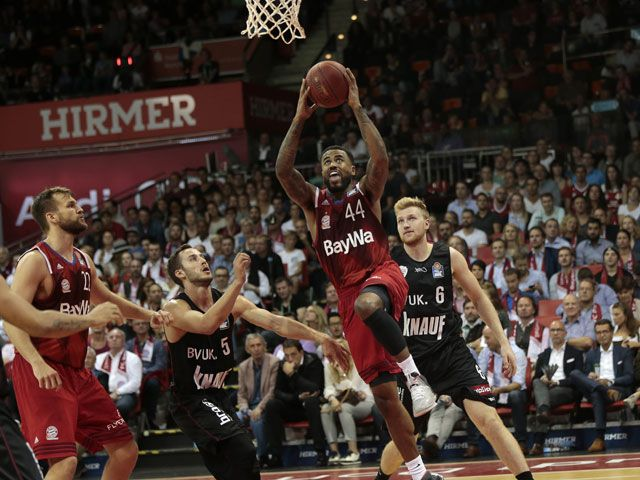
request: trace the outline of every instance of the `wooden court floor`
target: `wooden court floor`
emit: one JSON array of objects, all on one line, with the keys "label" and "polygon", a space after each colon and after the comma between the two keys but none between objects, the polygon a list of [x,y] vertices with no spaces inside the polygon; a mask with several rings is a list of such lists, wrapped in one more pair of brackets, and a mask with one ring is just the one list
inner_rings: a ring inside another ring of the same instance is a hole
[{"label": "wooden court floor", "polygon": [[[559,456],[531,459],[527,459],[536,480],[615,480],[619,479],[640,480],[640,452],[635,453],[616,453],[596,455]],[[261,476],[262,480],[373,480],[378,467],[343,467],[339,468],[269,471],[262,472]],[[433,464],[431,471],[444,475],[445,479],[476,480],[510,480],[514,479],[501,462],[494,460]],[[167,477],[163,480],[199,480],[210,479],[210,476],[184,477],[176,471],[174,476]],[[405,471],[395,475],[392,480],[410,480],[409,474]]]}]

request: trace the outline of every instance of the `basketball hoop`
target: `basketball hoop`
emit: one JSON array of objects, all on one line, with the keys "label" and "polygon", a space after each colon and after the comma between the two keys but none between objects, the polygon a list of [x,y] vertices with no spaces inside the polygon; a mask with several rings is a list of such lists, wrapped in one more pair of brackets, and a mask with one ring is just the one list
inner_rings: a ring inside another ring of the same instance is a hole
[{"label": "basketball hoop", "polygon": [[246,0],[248,12],[248,16],[246,24],[246,29],[241,32],[250,38],[259,37],[267,35],[276,40],[281,40],[288,44],[292,43],[295,39],[306,39],[304,30],[300,24],[298,18],[300,8],[301,0]]}]

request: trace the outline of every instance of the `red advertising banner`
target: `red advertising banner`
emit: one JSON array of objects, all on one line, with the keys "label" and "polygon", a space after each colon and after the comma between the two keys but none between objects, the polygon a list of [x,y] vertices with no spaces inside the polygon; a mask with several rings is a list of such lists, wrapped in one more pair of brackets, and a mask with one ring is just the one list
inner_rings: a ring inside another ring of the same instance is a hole
[{"label": "red advertising banner", "polygon": [[[244,159],[248,158],[246,135],[242,132],[235,132],[225,139],[213,142],[193,143],[110,153],[4,161],[0,163],[0,202],[2,210],[5,243],[10,244],[38,230],[37,225],[30,215],[30,207],[34,196],[48,186],[61,185],[72,189],[82,206],[90,210],[99,206],[108,198],[139,189],[151,179],[167,175],[174,171],[206,166],[206,155],[214,154],[221,164],[233,163],[236,158]],[[142,197],[146,203],[155,200],[147,195]]]},{"label": "red advertising banner", "polygon": [[245,114],[245,120],[246,128],[258,131],[265,131],[273,133],[284,133],[288,130],[296,110],[298,97],[299,93],[256,84],[244,84]]},{"label": "red advertising banner", "polygon": [[158,138],[244,128],[243,95],[242,81],[218,84],[157,90],[125,94],[104,96],[53,102],[46,102],[4,107],[0,108],[0,122],[2,129],[0,136],[0,154],[28,150],[39,150],[78,145],[92,145],[128,141],[144,138]]},{"label": "red advertising banner", "polygon": [[[216,40],[206,40],[190,45],[191,50],[199,51],[192,60],[191,78],[199,78],[199,69],[205,59],[203,51],[207,50],[211,55],[212,59],[219,63],[220,75],[241,75],[245,70],[245,56],[250,40],[244,37]],[[151,69],[150,73],[152,81],[172,81],[185,78],[184,67],[179,57],[180,43],[170,44],[150,47]]]}]

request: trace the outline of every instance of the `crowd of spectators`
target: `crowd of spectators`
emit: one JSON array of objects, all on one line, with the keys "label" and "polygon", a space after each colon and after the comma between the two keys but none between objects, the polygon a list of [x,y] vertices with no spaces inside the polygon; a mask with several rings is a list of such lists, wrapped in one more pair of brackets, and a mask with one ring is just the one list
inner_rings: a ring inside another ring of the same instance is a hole
[{"label": "crowd of spectators", "polygon": [[[216,82],[220,72],[216,60],[202,43],[206,40],[227,37],[237,37],[244,28],[247,15],[245,0],[100,0],[96,1],[30,0],[7,0],[0,5],[0,104],[42,101],[67,98],[73,96],[139,90],[153,84],[147,72],[151,61],[149,47],[164,44],[179,44],[179,58],[184,68],[183,84],[190,84],[197,73],[202,83]],[[302,6],[300,13],[301,22],[307,27],[316,21],[328,2],[324,0],[315,0]]]}]

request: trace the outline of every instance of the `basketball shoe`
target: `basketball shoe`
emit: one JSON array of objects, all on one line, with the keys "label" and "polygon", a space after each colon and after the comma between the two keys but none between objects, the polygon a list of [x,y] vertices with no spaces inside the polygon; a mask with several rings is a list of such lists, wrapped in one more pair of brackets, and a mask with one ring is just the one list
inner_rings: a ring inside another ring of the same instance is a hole
[{"label": "basketball shoe", "polygon": [[433,409],[436,405],[436,396],[426,381],[425,377],[417,373],[412,373],[408,380],[407,385],[411,395],[413,407],[413,416],[418,417],[424,415]]}]

